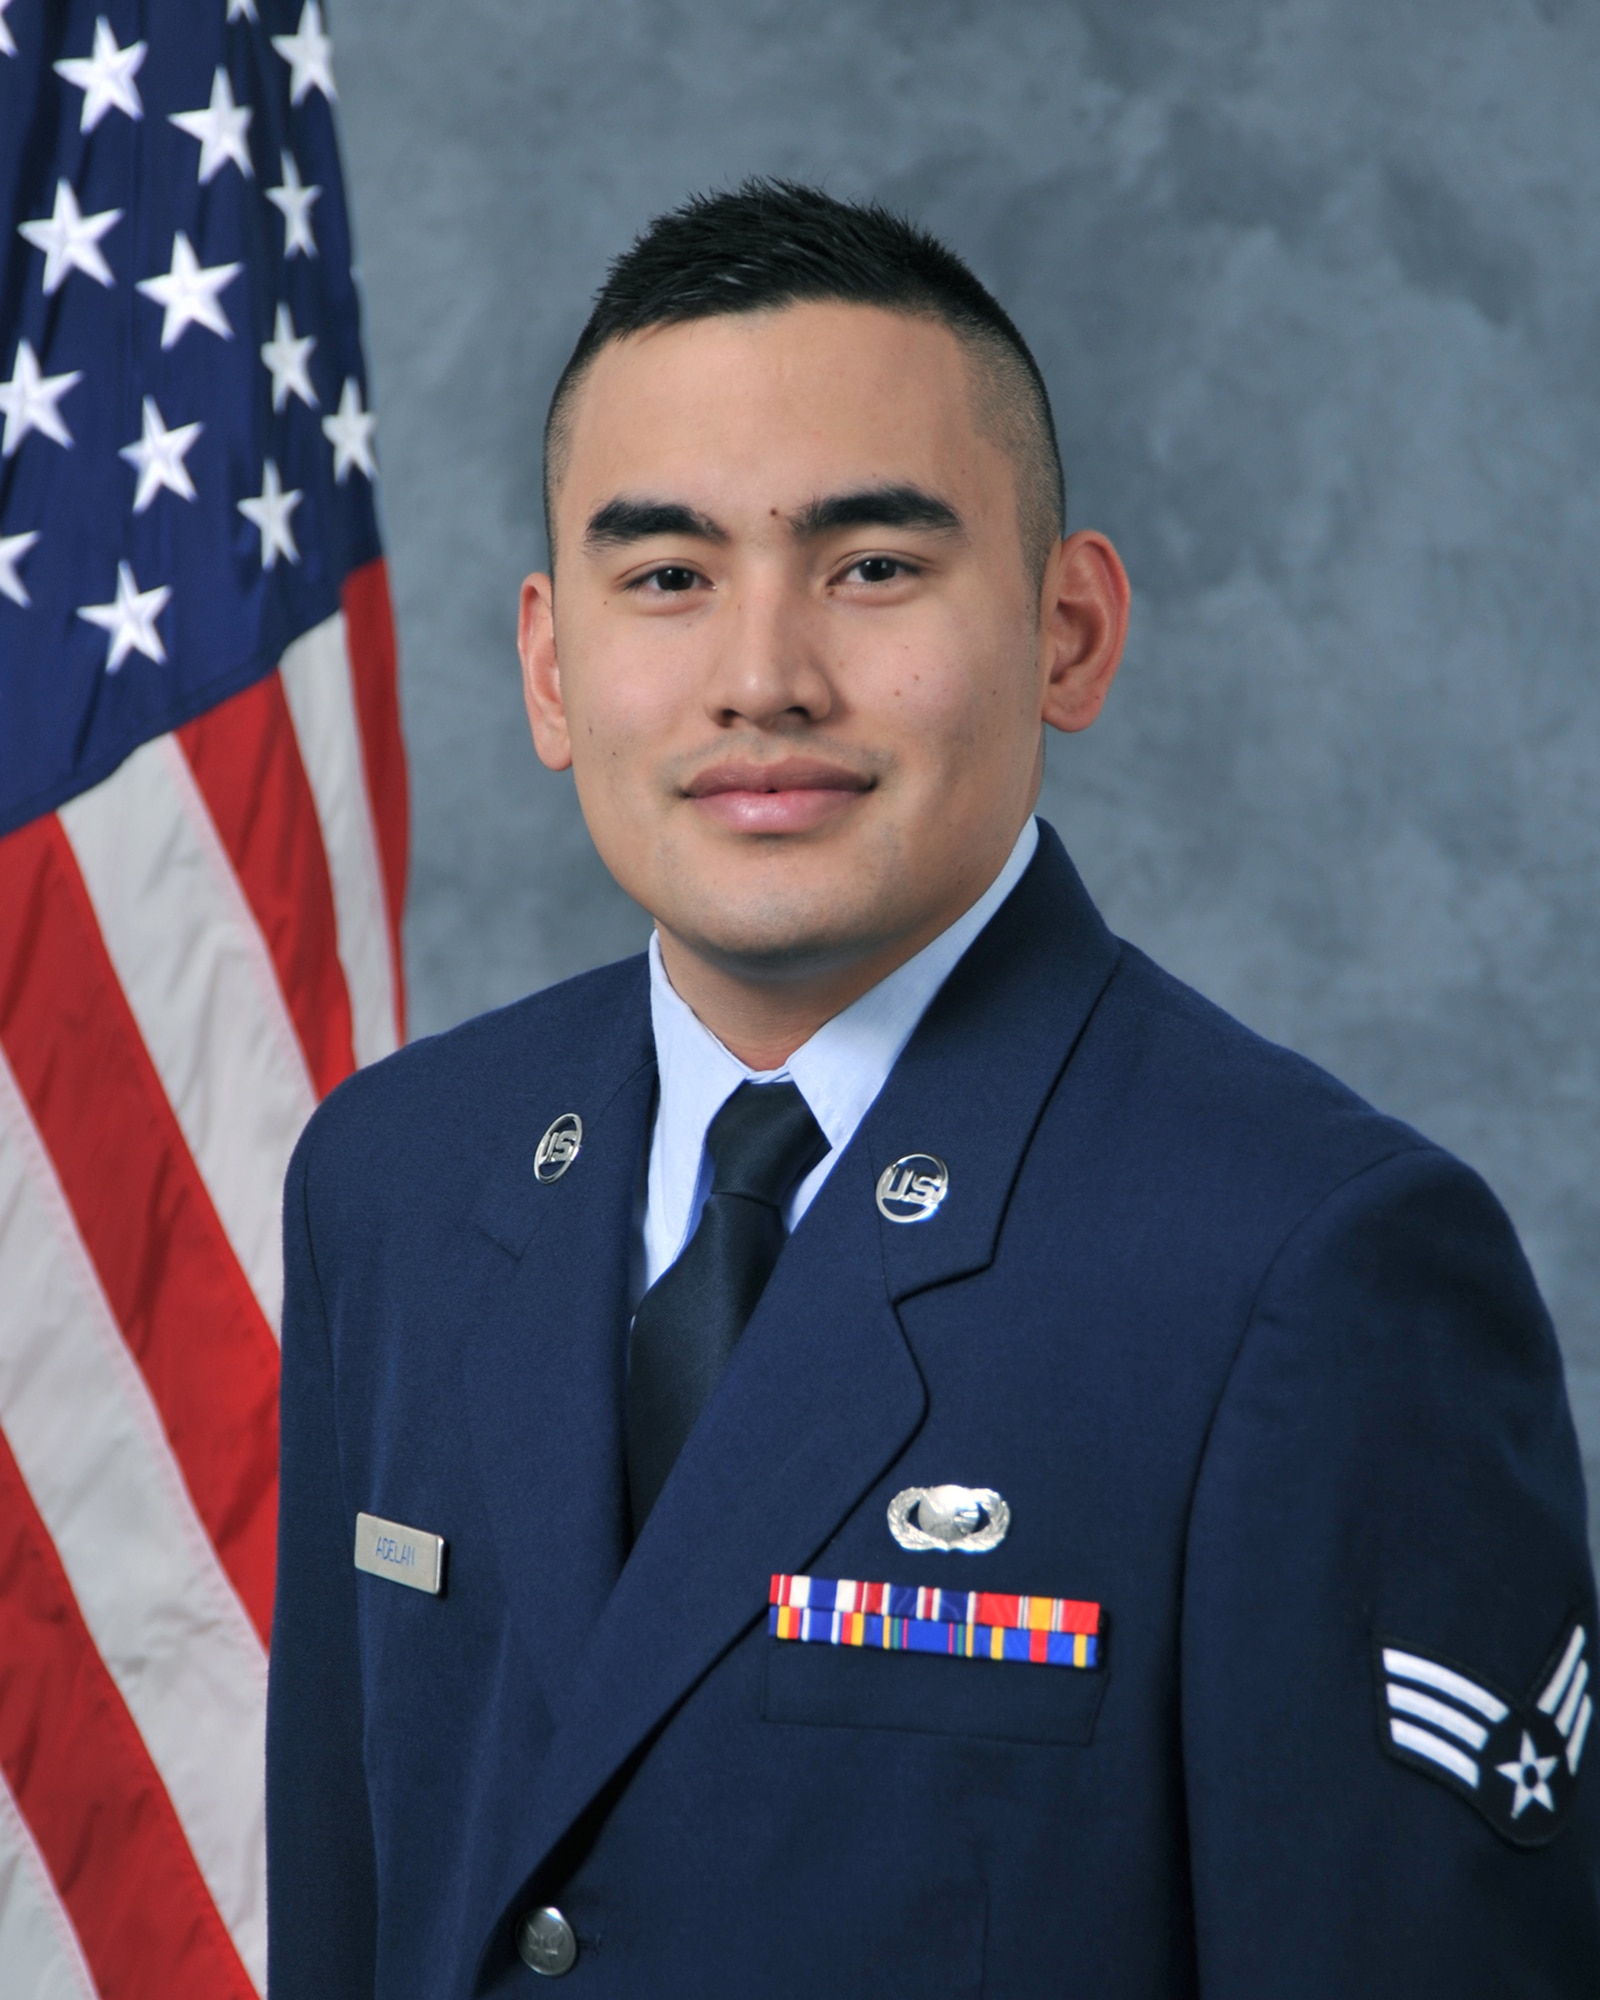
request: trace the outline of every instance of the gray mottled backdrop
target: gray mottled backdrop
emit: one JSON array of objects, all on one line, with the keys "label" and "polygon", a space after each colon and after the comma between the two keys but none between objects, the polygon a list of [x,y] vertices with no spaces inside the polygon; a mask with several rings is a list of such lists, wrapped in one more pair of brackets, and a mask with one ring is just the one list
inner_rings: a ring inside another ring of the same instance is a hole
[{"label": "gray mottled backdrop", "polygon": [[812,0],[345,0],[335,16],[348,169],[366,289],[414,786],[414,887],[407,935],[415,1028],[426,1031],[641,944],[646,927],[589,850],[568,780],[543,773],[526,742],[513,647],[516,584],[542,556],[538,437],[544,404],[605,262],[661,206],[753,171],[798,175],[908,206],[962,250],[1022,323],[1054,390],[1076,520],[1114,535],[1134,577],[1137,615],[1124,676],[1099,728],[1053,747],[1045,804],[1115,926],[1258,1028],[1312,1055],[1482,1168],[1510,1206],[1558,1317],[1592,1478],[1600,1486],[1600,1029],[1597,1025],[1600,531],[1600,9],[1569,0]]}]

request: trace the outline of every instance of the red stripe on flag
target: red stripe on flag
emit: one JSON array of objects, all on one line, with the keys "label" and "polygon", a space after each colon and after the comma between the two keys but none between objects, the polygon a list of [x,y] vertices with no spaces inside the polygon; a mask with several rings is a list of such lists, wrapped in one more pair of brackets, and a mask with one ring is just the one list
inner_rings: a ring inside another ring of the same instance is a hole
[{"label": "red stripe on flag", "polygon": [[280,678],[275,672],[181,728],[177,734],[271,955],[319,1097],[327,1094],[355,1068],[350,999],[339,957],[333,889],[316,810]]},{"label": "red stripe on flag", "polygon": [[103,2000],[254,2000],[254,1988],[218,1915],[158,1774],[82,1619],[63,1569],[6,1441],[0,1434],[0,1688],[0,1763],[66,1908]]},{"label": "red stripe on flag", "polygon": [[270,1629],[275,1553],[278,1352],[275,1341],[222,1228],[110,965],[78,867],[57,819],[50,815],[0,840],[0,1039],[45,1144],[119,1325],[144,1376],[202,1521],[264,1644]]},{"label": "red stripe on flag", "polygon": [[403,1041],[405,1015],[400,930],[406,887],[408,844],[408,786],[399,708],[396,643],[385,565],[381,558],[350,573],[344,581],[342,599],[369,798],[382,866],[394,969],[398,1035]]}]

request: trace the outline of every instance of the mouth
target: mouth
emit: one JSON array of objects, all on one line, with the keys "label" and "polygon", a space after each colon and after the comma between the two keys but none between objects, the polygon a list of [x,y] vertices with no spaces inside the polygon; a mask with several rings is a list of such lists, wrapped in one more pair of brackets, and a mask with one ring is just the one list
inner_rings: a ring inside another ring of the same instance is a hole
[{"label": "mouth", "polygon": [[790,834],[811,831],[842,813],[873,788],[873,779],[848,768],[812,758],[787,758],[775,762],[729,761],[706,768],[685,787],[685,794],[697,811],[731,831],[749,834]]}]

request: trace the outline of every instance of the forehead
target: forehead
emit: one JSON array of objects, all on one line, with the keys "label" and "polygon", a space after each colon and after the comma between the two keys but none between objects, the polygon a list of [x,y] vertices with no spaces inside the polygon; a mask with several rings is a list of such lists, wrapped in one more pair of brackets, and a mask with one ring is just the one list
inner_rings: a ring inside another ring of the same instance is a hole
[{"label": "forehead", "polygon": [[1008,481],[1007,461],[976,424],[973,367],[963,343],[942,323],[873,307],[811,301],[769,312],[734,315],[648,329],[604,347],[576,392],[560,498],[562,511],[584,512],[618,493],[646,492],[665,497],[790,509],[825,492],[886,482],[915,483],[978,496],[987,484]]}]

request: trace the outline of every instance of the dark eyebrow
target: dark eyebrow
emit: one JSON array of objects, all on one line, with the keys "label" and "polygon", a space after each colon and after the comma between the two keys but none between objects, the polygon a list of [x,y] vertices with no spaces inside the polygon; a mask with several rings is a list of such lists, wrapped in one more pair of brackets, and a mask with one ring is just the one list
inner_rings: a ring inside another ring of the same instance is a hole
[{"label": "dark eyebrow", "polygon": [[625,545],[648,538],[667,535],[688,537],[723,545],[730,539],[726,530],[709,517],[684,504],[667,501],[618,497],[607,502],[590,517],[585,534],[585,545],[594,550]]},{"label": "dark eyebrow", "polygon": [[914,485],[891,485],[840,494],[814,500],[789,519],[798,538],[809,539],[843,528],[862,527],[916,528],[960,535],[965,529],[960,516],[946,502]]}]

